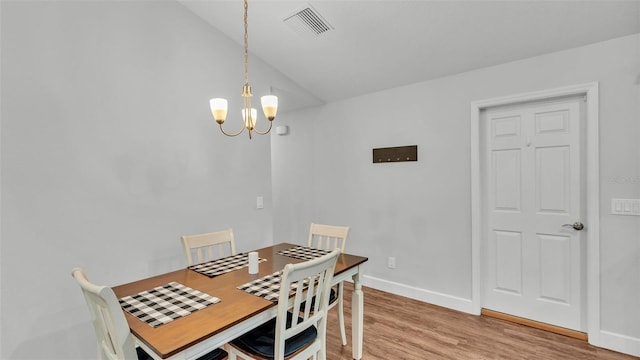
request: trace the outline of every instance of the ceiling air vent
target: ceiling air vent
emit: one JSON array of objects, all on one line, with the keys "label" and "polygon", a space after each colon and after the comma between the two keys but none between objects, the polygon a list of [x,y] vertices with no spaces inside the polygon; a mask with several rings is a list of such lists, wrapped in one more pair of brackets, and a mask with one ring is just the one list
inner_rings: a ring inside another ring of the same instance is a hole
[{"label": "ceiling air vent", "polygon": [[307,6],[293,14],[285,18],[283,22],[300,35],[317,37],[333,29],[333,27],[310,5]]}]

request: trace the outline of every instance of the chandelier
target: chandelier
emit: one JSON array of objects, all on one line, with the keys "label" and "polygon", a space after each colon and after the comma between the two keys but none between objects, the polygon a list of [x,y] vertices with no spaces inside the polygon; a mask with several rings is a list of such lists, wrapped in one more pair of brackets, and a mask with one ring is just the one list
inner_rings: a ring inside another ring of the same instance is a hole
[{"label": "chandelier", "polygon": [[248,79],[248,24],[247,20],[248,8],[248,1],[244,0],[244,78],[245,82],[242,88],[243,105],[242,112],[243,127],[236,133],[227,133],[223,128],[227,113],[228,104],[226,99],[222,98],[214,98],[210,100],[210,106],[212,114],[215,120],[219,124],[221,132],[228,136],[236,136],[242,133],[246,129],[251,140],[253,132],[263,135],[269,133],[272,127],[272,122],[275,118],[277,110],[278,102],[277,96],[271,95],[262,96],[261,99],[262,108],[265,116],[269,121],[269,125],[267,131],[260,131],[255,128],[257,117],[257,110],[251,106],[251,100],[252,94]]}]

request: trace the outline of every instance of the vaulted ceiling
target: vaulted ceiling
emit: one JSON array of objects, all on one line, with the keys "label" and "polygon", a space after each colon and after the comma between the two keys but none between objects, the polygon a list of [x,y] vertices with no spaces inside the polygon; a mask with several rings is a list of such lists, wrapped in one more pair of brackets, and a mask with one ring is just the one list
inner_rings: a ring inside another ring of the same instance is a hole
[{"label": "vaulted ceiling", "polygon": [[[640,1],[481,1],[405,1],[401,0],[379,1],[334,0],[292,1],[249,0],[249,46],[251,55],[262,59],[317,97],[319,102],[329,102],[395,87],[580,46],[640,32]],[[243,1],[204,1],[178,0],[183,5],[239,44],[243,45]],[[307,32],[305,26],[296,26],[308,7],[330,27],[328,31]]]}]

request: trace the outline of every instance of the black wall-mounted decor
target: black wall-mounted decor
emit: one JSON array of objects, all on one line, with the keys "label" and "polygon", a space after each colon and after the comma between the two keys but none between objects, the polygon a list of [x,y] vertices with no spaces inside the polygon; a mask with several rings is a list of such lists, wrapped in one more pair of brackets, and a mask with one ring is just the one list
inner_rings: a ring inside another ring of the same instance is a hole
[{"label": "black wall-mounted decor", "polygon": [[409,146],[392,147],[382,148],[377,148],[373,149],[373,163],[403,162],[408,161],[417,161],[417,145],[413,145]]}]

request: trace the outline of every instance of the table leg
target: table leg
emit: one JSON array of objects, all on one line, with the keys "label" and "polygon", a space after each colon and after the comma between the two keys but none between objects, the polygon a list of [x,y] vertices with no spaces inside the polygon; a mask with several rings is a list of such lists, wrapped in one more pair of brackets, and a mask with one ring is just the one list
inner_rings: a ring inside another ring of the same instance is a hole
[{"label": "table leg", "polygon": [[362,286],[360,282],[360,271],[352,276],[354,286],[354,290],[352,296],[352,353],[353,359],[358,360],[362,359],[363,339],[363,309],[364,305],[363,298]]}]

